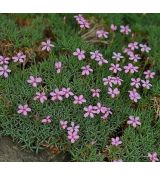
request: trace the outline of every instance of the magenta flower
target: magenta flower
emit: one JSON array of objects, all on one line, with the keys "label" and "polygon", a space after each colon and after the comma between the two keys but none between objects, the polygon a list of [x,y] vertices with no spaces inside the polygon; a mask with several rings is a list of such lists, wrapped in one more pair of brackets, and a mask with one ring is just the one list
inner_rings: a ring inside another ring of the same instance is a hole
[{"label": "magenta flower", "polygon": [[19,52],[18,54],[17,52],[17,56],[16,54],[13,58],[12,56],[13,62],[17,62],[22,63],[25,61],[26,57],[25,53],[24,55],[23,52]]},{"label": "magenta flower", "polygon": [[81,69],[82,71],[82,75],[89,75],[91,71],[92,73],[93,71],[94,70],[90,68],[90,65],[86,65],[85,67],[84,65]]},{"label": "magenta flower", "polygon": [[58,61],[60,62],[56,62],[55,65],[56,72],[59,74],[61,72],[62,68],[62,62]]},{"label": "magenta flower", "polygon": [[109,33],[103,30],[100,30],[96,31],[96,34],[98,38],[108,38],[108,35]]},{"label": "magenta flower", "polygon": [[113,24],[112,23],[110,27],[112,31],[116,31],[117,30],[117,26]]},{"label": "magenta flower", "polygon": [[134,72],[138,72],[138,69],[139,67],[133,65],[132,63],[128,63],[127,67],[126,65],[125,67],[124,65],[125,73],[129,73],[133,74]]},{"label": "magenta flower", "polygon": [[137,54],[133,55],[135,54],[130,54],[129,60],[131,60],[135,62],[136,62],[142,58]]},{"label": "magenta flower", "polygon": [[69,98],[69,96],[73,96],[74,95],[70,88],[62,88],[62,90],[61,90],[63,94],[64,97],[65,95],[65,98]]},{"label": "magenta flower", "polygon": [[77,56],[79,60],[81,60],[85,59],[85,51],[84,50],[80,50],[78,47],[75,52],[72,54],[75,56]]},{"label": "magenta flower", "polygon": [[139,99],[141,99],[140,95],[138,94],[140,93],[137,93],[136,89],[131,90],[133,91],[128,91],[129,93],[129,98],[133,101],[137,103]]},{"label": "magenta flower", "polygon": [[96,59],[94,60],[99,59],[104,56],[99,52],[99,50],[94,51],[96,52],[90,52],[91,58],[92,59]]},{"label": "magenta flower", "polygon": [[139,44],[140,48],[141,46],[141,51],[144,52],[150,53],[148,52],[152,49],[145,44]]},{"label": "magenta flower", "polygon": [[4,76],[2,77],[7,78],[9,73],[12,71],[8,68],[8,65],[3,65],[1,66],[0,67],[0,76]]},{"label": "magenta flower", "polygon": [[62,97],[64,94],[62,91],[57,88],[52,92],[50,93],[51,97],[51,100],[54,101],[59,101],[57,100],[62,101],[63,99],[63,97]]},{"label": "magenta flower", "polygon": [[94,114],[96,113],[94,106],[90,105],[88,107],[84,107],[84,111],[85,111],[84,117],[87,117],[94,118]]},{"label": "magenta flower", "polygon": [[110,68],[108,69],[110,70],[114,73],[116,73],[122,70],[123,69],[121,69],[119,64],[114,64],[112,63]]},{"label": "magenta flower", "polygon": [[108,86],[112,87],[112,85],[114,82],[114,77],[110,76],[109,76],[105,78],[103,78],[104,85],[110,85]]},{"label": "magenta flower", "polygon": [[117,89],[119,88],[115,88],[113,89],[109,87],[108,90],[108,94],[112,97],[110,98],[114,98],[117,97],[120,93],[121,92]]},{"label": "magenta flower", "polygon": [[123,81],[120,77],[116,76],[117,77],[112,77],[113,83],[115,85],[121,85]]},{"label": "magenta flower", "polygon": [[25,106],[21,105],[18,106],[18,111],[17,112],[22,115],[25,116],[27,116],[28,112],[31,112],[31,108],[29,108],[28,104],[23,105]]},{"label": "magenta flower", "polygon": [[154,162],[159,161],[158,157],[156,156],[158,156],[156,152],[152,152],[154,153],[148,153],[148,157],[151,162]]},{"label": "magenta flower", "polygon": [[46,50],[46,51],[50,52],[52,47],[55,47],[53,46],[55,45],[51,44],[51,40],[49,39],[48,38],[46,42],[42,42],[41,44],[42,48],[42,51]]},{"label": "magenta flower", "polygon": [[151,85],[149,80],[141,80],[142,84],[143,87],[147,89],[151,89],[149,88],[153,86]]},{"label": "magenta flower", "polygon": [[42,120],[41,122],[44,124],[48,124],[51,123],[52,119],[51,120],[51,116],[47,116],[43,119]]},{"label": "magenta flower", "polygon": [[129,121],[128,119],[127,124],[131,125],[135,128],[138,126],[142,125],[141,124],[139,117],[131,116],[129,116]]},{"label": "magenta flower", "polygon": [[81,96],[74,96],[74,102],[72,103],[77,104],[82,104],[86,102],[86,100],[83,95],[79,95]]},{"label": "magenta flower", "polygon": [[145,71],[144,70],[144,74],[146,79],[151,79],[149,78],[153,79],[155,75],[155,72],[152,72],[149,70]]},{"label": "magenta flower", "polygon": [[75,18],[77,22],[80,26],[81,29],[90,28],[90,24],[80,13],[78,16],[74,16],[74,18]]},{"label": "magenta flower", "polygon": [[102,64],[107,64],[109,62],[107,60],[102,57],[95,59],[97,61],[100,66],[104,65]]},{"label": "magenta flower", "polygon": [[67,127],[67,123],[69,122],[66,121],[60,120],[60,124],[62,128],[62,129],[66,129]]},{"label": "magenta flower", "polygon": [[113,52],[113,54],[112,58],[116,60],[116,61],[120,61],[123,57],[124,58],[121,54],[122,53],[119,53]]},{"label": "magenta flower", "polygon": [[110,139],[112,140],[111,144],[115,146],[117,146],[121,144],[122,144],[122,142],[119,137],[114,138]]},{"label": "magenta flower", "polygon": [[77,125],[73,122],[71,122],[71,126],[66,129],[71,132],[76,131],[74,132],[79,132],[79,125]]},{"label": "magenta flower", "polygon": [[92,97],[98,97],[99,99],[100,95],[101,90],[99,89],[91,89],[92,95]]},{"label": "magenta flower", "polygon": [[107,109],[108,108],[102,105],[102,104],[98,102],[96,106],[94,106],[94,108],[97,114],[102,113],[102,114],[106,113]]},{"label": "magenta flower", "polygon": [[71,127],[69,127],[67,128],[68,132],[68,136],[67,136],[71,143],[73,143],[79,139],[79,134],[78,136],[79,130],[79,125],[75,125],[75,123],[73,122],[71,122]]},{"label": "magenta flower", "polygon": [[0,65],[9,64],[9,62],[10,58],[2,56],[0,56]]},{"label": "magenta flower", "polygon": [[128,35],[131,31],[131,30],[128,25],[125,26],[121,25],[120,28],[120,32],[126,34],[124,35]]},{"label": "magenta flower", "polygon": [[138,88],[140,87],[141,83],[140,84],[141,80],[140,78],[131,78],[131,82],[132,81],[130,85],[135,87]]},{"label": "magenta flower", "polygon": [[71,143],[75,143],[75,141],[79,139],[79,136],[77,132],[68,132],[68,136],[67,136]]},{"label": "magenta flower", "polygon": [[132,42],[134,43],[130,43],[128,44],[128,48],[130,48],[133,52],[134,50],[140,48],[138,46],[138,42]]},{"label": "magenta flower", "polygon": [[30,75],[29,80],[26,81],[34,87],[37,87],[39,83],[40,84],[42,82],[42,78],[41,77],[37,77],[31,76]]},{"label": "magenta flower", "polygon": [[41,102],[42,103],[44,103],[47,99],[47,97],[44,92],[36,92],[36,97],[35,95],[34,100],[37,100]]},{"label": "magenta flower", "polygon": [[100,117],[104,120],[108,119],[109,115],[113,114],[112,113],[111,109],[110,108],[106,108],[106,111],[104,115]]},{"label": "magenta flower", "polygon": [[129,57],[130,55],[130,57],[134,55],[133,51],[132,50],[128,48],[124,48],[123,53],[126,53]]}]

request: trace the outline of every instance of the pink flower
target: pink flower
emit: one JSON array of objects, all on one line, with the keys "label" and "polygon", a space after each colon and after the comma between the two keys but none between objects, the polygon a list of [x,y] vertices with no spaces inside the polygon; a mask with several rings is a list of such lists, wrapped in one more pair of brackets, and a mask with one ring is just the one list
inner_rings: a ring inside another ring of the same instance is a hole
[{"label": "pink flower", "polygon": [[103,114],[107,112],[107,108],[100,103],[98,102],[96,106],[94,106],[94,108],[97,114],[102,113]]},{"label": "pink flower", "polygon": [[138,42],[132,42],[134,43],[129,43],[128,46],[132,51],[135,51],[133,50],[138,49]]},{"label": "pink flower", "polygon": [[77,132],[68,132],[68,136],[67,136],[71,143],[75,143],[75,141],[79,139],[79,136]]},{"label": "pink flower", "polygon": [[133,74],[134,72],[138,72],[138,69],[139,67],[133,65],[132,63],[128,63],[127,67],[126,65],[125,67],[124,65],[125,73],[129,73]]},{"label": "pink flower", "polygon": [[139,78],[131,78],[131,82],[132,81],[130,85],[132,86],[136,86],[134,87],[139,88],[141,84],[140,85],[141,79]]},{"label": "pink flower", "polygon": [[123,81],[120,77],[116,76],[117,77],[112,77],[113,82],[112,80],[113,84],[117,85],[121,85]]},{"label": "pink flower", "polygon": [[141,80],[142,84],[143,87],[147,89],[151,89],[149,88],[153,86],[151,85],[149,80]]},{"label": "pink flower", "polygon": [[42,51],[45,50],[49,52],[50,50],[51,52],[51,48],[55,46],[52,44],[51,45],[51,40],[49,39],[48,38],[46,42],[42,42],[41,44],[42,48]]},{"label": "pink flower", "polygon": [[144,70],[144,74],[146,79],[151,79],[149,78],[153,79],[155,75],[155,72],[152,72],[149,70],[145,71]]},{"label": "pink flower", "polygon": [[159,161],[158,156],[157,158],[157,153],[155,152],[151,153],[148,153],[148,157],[150,161],[154,162]]},{"label": "pink flower", "polygon": [[110,85],[108,86],[112,87],[112,83],[114,83],[114,77],[110,76],[109,76],[105,78],[103,78],[104,85]]},{"label": "pink flower", "polygon": [[134,54],[132,50],[128,48],[124,48],[123,52],[127,54],[127,55],[131,57],[131,56],[135,55]]},{"label": "pink flower", "polygon": [[57,100],[62,101],[63,99],[63,97],[62,97],[64,94],[62,91],[57,88],[52,92],[50,93],[51,97],[52,102],[53,101],[57,101],[55,100],[59,101]]},{"label": "pink flower", "polygon": [[113,24],[112,23],[110,27],[112,31],[116,31],[117,30],[117,26]]},{"label": "pink flower", "polygon": [[67,123],[69,122],[66,121],[60,120],[60,124],[62,128],[62,129],[66,129],[67,127]]},{"label": "pink flower", "polygon": [[79,95],[81,96],[74,96],[74,102],[72,103],[77,104],[81,104],[86,102],[86,100],[83,95]]},{"label": "pink flower", "polygon": [[108,94],[112,97],[110,98],[114,98],[120,94],[120,90],[119,92],[118,88],[115,88],[113,89],[109,87],[108,90]]},{"label": "pink flower", "polygon": [[96,52],[90,52],[91,58],[92,59],[96,59],[94,60],[99,59],[102,57],[103,57],[101,53],[100,54],[99,50],[94,51]]},{"label": "pink flower", "polygon": [[2,77],[7,78],[8,77],[8,73],[12,72],[11,71],[8,67],[8,65],[4,65],[0,66],[0,76],[4,76]]},{"label": "pink flower", "polygon": [[108,119],[109,115],[113,114],[112,113],[111,109],[110,108],[106,108],[106,111],[104,115],[100,117],[104,120]]},{"label": "pink flower", "polygon": [[128,119],[127,124],[131,125],[135,128],[138,126],[142,125],[141,124],[139,117],[129,116],[129,121]]},{"label": "pink flower", "polygon": [[139,93],[137,93],[136,89],[131,90],[133,91],[127,91],[129,92],[129,96],[132,101],[137,102],[139,102],[137,101],[142,98],[140,96]]},{"label": "pink flower", "polygon": [[79,125],[76,125],[75,122],[71,122],[71,126],[66,129],[70,132],[76,131],[74,132],[79,132]]},{"label": "pink flower", "polygon": [[24,63],[23,62],[25,61],[26,57],[27,56],[22,53],[24,52],[20,52],[18,53],[17,54],[17,55],[13,57],[12,58],[14,62]]},{"label": "pink flower", "polygon": [[75,52],[72,54],[75,56],[77,56],[79,60],[81,60],[85,59],[85,51],[84,50],[80,50],[78,47]]},{"label": "pink flower", "polygon": [[94,70],[90,68],[90,65],[86,65],[85,67],[84,65],[81,69],[82,71],[82,75],[89,75],[91,71],[92,73],[93,71]]},{"label": "pink flower", "polygon": [[108,38],[108,35],[109,33],[103,30],[100,30],[96,31],[96,34],[98,38]]},{"label": "pink flower", "polygon": [[31,76],[30,75],[29,80],[26,81],[34,87],[38,87],[36,86],[42,82],[42,78],[41,77],[37,77]]},{"label": "pink flower", "polygon": [[124,58],[121,54],[122,53],[119,53],[113,52],[113,54],[112,58],[116,60],[116,61],[120,61],[123,57]]},{"label": "pink flower", "polygon": [[62,63],[60,61],[55,63],[55,68],[57,73],[60,73],[62,69]]},{"label": "pink flower", "polygon": [[92,97],[98,97],[99,99],[100,94],[98,94],[102,91],[99,89],[91,89],[92,95]]},{"label": "pink flower", "polygon": [[88,107],[84,107],[84,111],[85,111],[84,117],[87,117],[94,118],[94,114],[96,113],[94,106],[90,105]]},{"label": "pink flower", "polygon": [[74,95],[73,92],[69,89],[71,88],[62,88],[63,96],[65,96],[65,98],[69,98],[69,96],[73,96]]},{"label": "pink flower", "polygon": [[125,26],[121,25],[120,28],[120,32],[126,34],[124,35],[128,35],[131,31],[131,30],[128,25]]},{"label": "pink flower", "polygon": [[98,63],[100,66],[104,64],[107,64],[109,62],[107,60],[102,57],[101,57],[98,59],[99,58],[95,59]]},{"label": "pink flower", "polygon": [[116,72],[123,70],[121,69],[119,64],[114,64],[112,63],[110,68],[108,69],[110,70],[114,73],[118,73]]},{"label": "pink flower", "polygon": [[84,29],[86,28],[90,28],[90,24],[80,13],[78,16],[74,16],[74,17],[79,25],[81,26],[79,27],[83,29],[84,27]]},{"label": "pink flower", "polygon": [[79,125],[75,125],[75,123],[73,122],[71,122],[71,127],[69,127],[67,128],[68,132],[68,136],[67,136],[71,143],[73,143],[79,139],[79,134],[78,136],[79,130]]},{"label": "pink flower", "polygon": [[141,56],[140,58],[138,54],[133,55],[135,54],[130,55],[132,54],[130,54],[129,60],[134,60],[132,61],[136,62],[141,59]]},{"label": "pink flower", "polygon": [[0,56],[0,65],[9,64],[9,62],[10,58],[2,56]]},{"label": "pink flower", "polygon": [[111,144],[115,146],[117,146],[121,144],[122,144],[122,142],[119,137],[114,138],[110,139],[112,140]]},{"label": "pink flower", "polygon": [[44,92],[36,92],[36,97],[35,95],[34,100],[38,100],[42,103],[44,103],[45,100],[46,102],[47,98],[47,97]]},{"label": "pink flower", "polygon": [[139,44],[140,48],[141,46],[141,51],[144,52],[150,53],[148,52],[152,49],[145,44]]},{"label": "pink flower", "polygon": [[51,116],[47,116],[43,119],[42,120],[41,122],[44,124],[48,124],[51,123],[52,119],[51,120]]},{"label": "pink flower", "polygon": [[17,112],[22,115],[27,116],[28,112],[31,112],[31,108],[28,107],[28,104],[23,105],[25,106],[21,105],[18,106],[18,111]]}]

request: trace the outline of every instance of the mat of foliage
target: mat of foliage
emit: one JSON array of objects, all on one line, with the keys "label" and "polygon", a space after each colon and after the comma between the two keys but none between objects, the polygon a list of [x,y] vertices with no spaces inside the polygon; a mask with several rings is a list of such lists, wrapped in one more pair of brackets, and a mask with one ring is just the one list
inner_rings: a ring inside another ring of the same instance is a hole
[{"label": "mat of foliage", "polygon": [[[122,73],[121,76],[125,83],[120,88],[120,95],[116,98],[112,99],[107,93],[107,88],[103,84],[102,79],[111,74],[108,67],[113,63],[112,52],[122,52],[122,48],[134,40],[133,37],[124,36],[119,32],[109,38],[108,43],[96,41],[93,36],[89,33],[81,31],[74,18],[75,14],[0,14],[0,55],[11,57],[19,51],[23,51],[27,56],[27,61],[23,64],[10,63],[11,73],[7,79],[0,77],[0,135],[5,136],[10,136],[18,142],[22,143],[23,147],[38,152],[44,149],[50,148],[54,149],[56,154],[63,152],[68,152],[71,156],[71,161],[112,161],[121,159],[124,161],[148,161],[147,153],[152,152],[157,152],[160,156],[160,118],[158,113],[160,102],[160,50],[160,41],[159,37],[160,31],[159,23],[160,19],[160,14],[83,14],[95,27],[91,30],[95,30],[99,25],[109,31],[112,23],[118,26],[123,25],[129,25],[134,33],[135,41],[140,43],[147,42],[151,48],[149,55],[149,62],[142,62],[140,69],[143,70],[147,67],[155,72],[156,76],[152,81],[152,88],[146,91],[140,91],[141,98],[138,103],[132,103],[128,96],[128,90],[130,90],[130,75]],[[75,105],[70,98],[55,102],[48,100],[42,104],[32,99],[37,91],[45,91],[47,95],[56,88],[68,87],[77,95],[83,94],[87,102],[81,105]],[[95,106],[98,101],[112,109],[112,114],[106,121],[99,117],[91,118],[85,118],[83,108],[91,104]],[[60,126],[60,120],[65,120],[69,123],[74,122],[80,126],[79,131],[79,138],[75,143],[71,143],[67,138],[67,133]],[[90,58],[89,52],[99,50],[110,63],[100,66]],[[39,48],[42,41],[46,41],[47,37],[51,39],[55,46],[51,52],[42,52]],[[18,104],[27,104],[33,109],[27,117],[20,116],[17,112]],[[27,83],[30,75],[39,76],[43,78],[43,83],[35,89]],[[141,121],[141,126],[134,128],[127,125],[127,121],[129,116],[139,116]],[[85,77],[81,75],[81,67],[89,63],[94,71],[90,75]],[[86,51],[86,59],[79,61],[72,53],[78,48]],[[93,98],[90,91],[95,87],[101,89],[100,98]],[[111,139],[117,136],[121,138],[122,144],[117,147],[111,145]],[[56,61],[60,61],[64,64],[61,73],[57,74],[54,67]],[[48,115],[52,116],[52,122],[46,125],[42,124],[41,120]]]}]

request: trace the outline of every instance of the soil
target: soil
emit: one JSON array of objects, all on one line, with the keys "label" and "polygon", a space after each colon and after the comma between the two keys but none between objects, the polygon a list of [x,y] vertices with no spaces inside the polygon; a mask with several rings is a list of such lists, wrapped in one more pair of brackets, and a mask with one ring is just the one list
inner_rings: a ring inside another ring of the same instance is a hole
[{"label": "soil", "polygon": [[12,139],[7,137],[1,137],[0,140],[0,162],[64,162],[69,161],[69,158],[67,154],[63,153],[57,154],[59,155],[54,155],[50,153],[47,151],[43,151],[37,154],[33,152],[26,150],[22,149],[21,145],[18,144],[12,141]]}]

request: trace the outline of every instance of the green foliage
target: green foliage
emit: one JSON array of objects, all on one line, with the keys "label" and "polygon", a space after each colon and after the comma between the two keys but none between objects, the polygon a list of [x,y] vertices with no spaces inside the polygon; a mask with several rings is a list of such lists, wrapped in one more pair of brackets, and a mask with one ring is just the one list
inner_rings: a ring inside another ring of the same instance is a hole
[{"label": "green foliage", "polygon": [[[81,38],[78,28],[73,19],[73,14],[2,14],[0,17],[0,42],[6,40],[12,43],[10,47],[7,51],[0,49],[0,54],[6,54],[6,56],[12,56],[18,50],[32,50],[29,63],[24,66],[20,66],[14,63],[9,64],[12,71],[8,79],[4,79],[0,77],[0,134],[10,136],[23,144],[24,147],[38,152],[42,149],[45,142],[57,146],[60,150],[70,152],[73,161],[103,161],[104,157],[101,152],[107,148],[107,160],[112,161],[119,158],[125,161],[147,161],[147,153],[155,151],[160,154],[160,138],[159,134],[160,126],[160,119],[156,120],[154,110],[152,107],[152,97],[160,94],[160,82],[158,76],[152,81],[153,87],[148,93],[143,92],[141,101],[135,109],[128,98],[129,83],[131,77],[121,72],[121,76],[125,83],[120,89],[121,95],[115,99],[110,99],[101,79],[111,74],[108,70],[109,65],[99,66],[89,58],[89,51],[100,50],[109,61],[111,63],[112,52],[121,52],[123,47],[127,45],[130,40],[118,33],[113,38],[113,43],[107,46],[89,43]],[[108,28],[113,23],[118,25],[125,24],[129,24],[136,35],[136,41],[141,42],[146,38],[152,49],[150,55],[151,60],[154,65],[152,69],[158,72],[160,62],[159,55],[160,57],[159,47],[160,43],[159,36],[160,26],[159,28],[160,14],[85,14],[90,19],[95,18]],[[83,94],[87,100],[86,104],[79,106],[73,104],[73,99],[65,99],[61,102],[52,102],[48,100],[43,105],[33,100],[35,93],[39,91],[44,91],[48,94],[57,87],[70,87],[76,95]],[[83,107],[92,104],[94,105],[99,101],[91,97],[90,89],[96,87],[102,90],[99,102],[112,108],[114,113],[106,122],[98,117],[91,119],[83,117]],[[66,132],[60,128],[59,123],[61,119],[69,121],[73,121],[80,125],[80,138],[75,144],[70,144],[66,136]],[[44,55],[42,60],[37,54],[40,43],[46,39],[48,36],[53,40],[55,47],[50,54]],[[129,115],[135,115],[140,117],[142,124],[139,128],[135,129],[125,126],[127,120]],[[44,83],[36,88],[33,88],[26,82],[31,74],[43,77]],[[24,104],[28,103],[32,110],[29,117],[22,117],[17,112],[17,108],[19,104]],[[83,61],[78,61],[72,54],[76,47],[86,51],[87,55],[87,59]],[[82,77],[80,68],[87,63],[91,64],[94,72],[86,78]],[[123,144],[118,148],[110,147],[111,137],[121,135]],[[63,69],[61,74],[57,75],[54,68],[55,61],[62,61],[63,65]],[[50,125],[41,125],[41,119],[47,115],[51,115],[53,120]],[[122,67],[127,62],[125,57]],[[94,145],[90,145],[92,141],[96,141]],[[66,16],[66,21],[64,21],[64,15]]]}]

